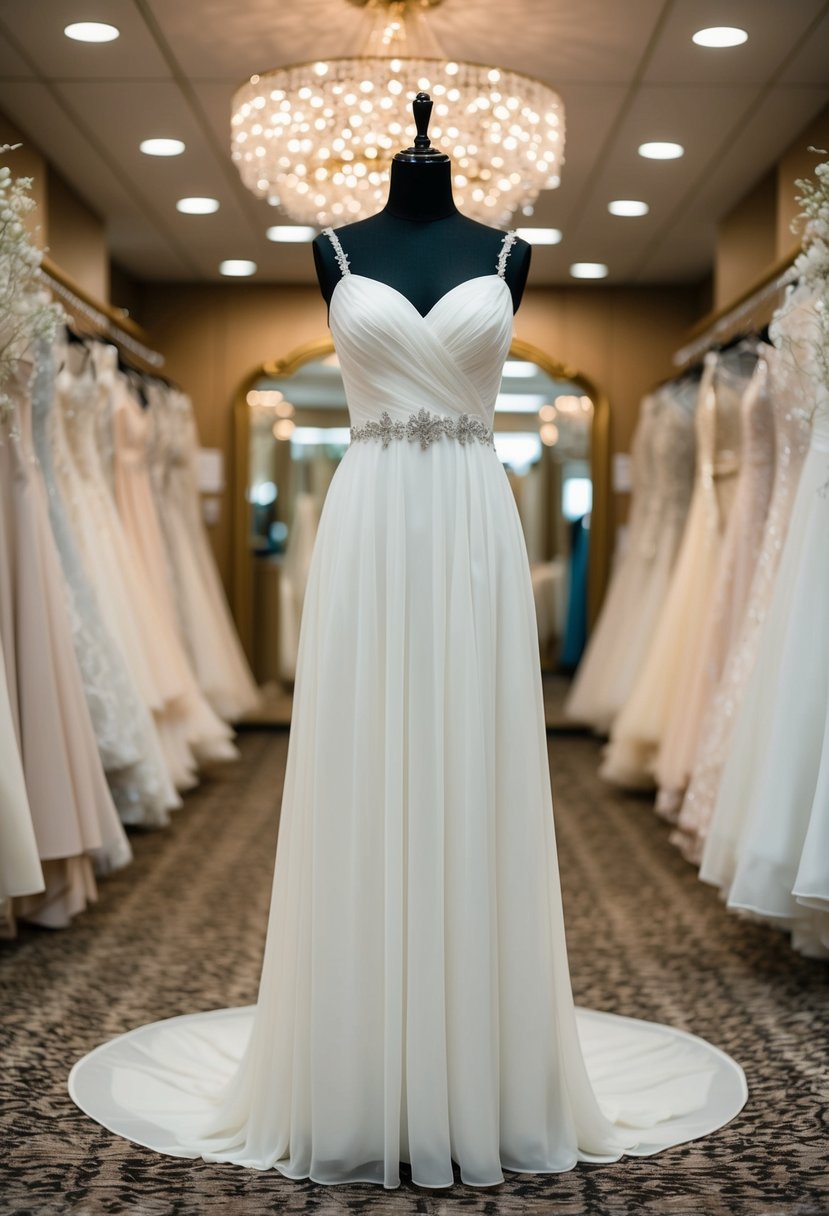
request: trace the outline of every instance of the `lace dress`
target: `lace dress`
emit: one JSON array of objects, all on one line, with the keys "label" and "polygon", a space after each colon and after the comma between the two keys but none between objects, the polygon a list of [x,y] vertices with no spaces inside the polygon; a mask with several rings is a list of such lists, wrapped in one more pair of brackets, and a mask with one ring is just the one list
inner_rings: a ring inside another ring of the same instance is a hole
[{"label": "lace dress", "polygon": [[700,876],[720,886],[730,908],[759,916],[791,932],[794,946],[806,954],[829,957],[829,629],[829,400],[817,353],[822,337],[814,301],[801,289],[794,289],[771,332],[781,358],[800,390],[790,402],[790,410],[811,414],[811,442],[801,472],[770,601],[756,646],[756,660],[742,696],[702,858]]},{"label": "lace dress", "polygon": [[13,410],[3,413],[0,449],[0,482],[4,496],[3,518],[7,532],[6,551],[12,562],[3,577],[8,578],[9,595],[2,646],[4,655],[14,654],[14,682],[20,750],[45,889],[14,901],[17,915],[48,927],[62,927],[96,897],[93,864],[101,874],[124,865],[131,859],[131,851],[107,787],[73,645],[66,588],[49,521],[48,501],[32,445],[31,414],[32,364],[19,363]]},{"label": "lace dress", "polygon": [[[72,532],[71,517],[63,498],[54,465],[53,452],[62,460],[56,429],[61,423],[55,401],[56,358],[62,361],[69,355],[62,343],[55,352],[43,349],[39,355],[33,395],[33,435],[49,503],[49,517],[65,581],[73,641],[99,752],[122,823],[155,827],[167,823],[169,809],[180,802],[171,785],[147,707],[143,703],[117,645],[106,626]],[[78,401],[78,408],[92,409],[94,398]],[[70,478],[64,484],[74,485]]]},{"label": "lace dress", "polygon": [[616,1160],[625,1152],[645,1154],[705,1133],[736,1114],[746,1097],[739,1068],[700,1040],[663,1027],[574,1009],[568,971],[557,864],[539,656],[528,560],[515,499],[493,445],[492,414],[512,335],[512,297],[502,270],[459,283],[424,316],[392,286],[349,270],[337,237],[329,231],[345,269],[331,299],[330,320],[347,394],[353,439],[332,480],[321,514],[303,607],[295,696],[265,957],[257,1007],[196,1014],[140,1028],[97,1049],[73,1068],[69,1090],[77,1103],[106,1126],[162,1152],[279,1171],[293,1178],[399,1186],[401,1159],[421,1186],[452,1186],[454,1160],[469,1185],[497,1184],[506,1170],[557,1172],[584,1160]]}]

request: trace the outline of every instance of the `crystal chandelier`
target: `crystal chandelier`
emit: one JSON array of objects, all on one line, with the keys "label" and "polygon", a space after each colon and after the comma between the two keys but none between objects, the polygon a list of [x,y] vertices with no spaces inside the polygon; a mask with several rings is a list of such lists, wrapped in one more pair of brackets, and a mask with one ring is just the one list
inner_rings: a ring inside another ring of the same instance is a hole
[{"label": "crystal chandelier", "polygon": [[464,214],[492,225],[504,225],[519,208],[530,209],[541,190],[559,186],[564,147],[564,110],[560,95],[541,81],[498,67],[446,60],[422,14],[443,0],[348,0],[366,10],[367,26],[358,55],[278,68],[252,76],[233,96],[231,128],[232,157],[247,188],[277,206],[299,223],[323,226],[355,221],[376,213],[385,202],[391,156],[408,139],[412,100],[419,91],[430,93],[434,102],[431,143],[452,157],[456,203]]}]

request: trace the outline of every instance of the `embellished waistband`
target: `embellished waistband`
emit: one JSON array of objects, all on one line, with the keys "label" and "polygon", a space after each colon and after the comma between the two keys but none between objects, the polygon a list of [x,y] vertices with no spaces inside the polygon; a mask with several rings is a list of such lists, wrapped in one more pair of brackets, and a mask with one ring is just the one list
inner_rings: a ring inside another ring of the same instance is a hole
[{"label": "embellished waistband", "polygon": [[378,420],[371,420],[361,426],[350,428],[351,442],[378,438],[385,449],[393,439],[420,443],[421,448],[425,450],[430,444],[443,437],[451,438],[462,444],[475,441],[494,449],[494,432],[488,428],[483,420],[465,413],[453,418],[433,413],[423,408],[404,420],[393,420],[387,411],[383,411]]}]

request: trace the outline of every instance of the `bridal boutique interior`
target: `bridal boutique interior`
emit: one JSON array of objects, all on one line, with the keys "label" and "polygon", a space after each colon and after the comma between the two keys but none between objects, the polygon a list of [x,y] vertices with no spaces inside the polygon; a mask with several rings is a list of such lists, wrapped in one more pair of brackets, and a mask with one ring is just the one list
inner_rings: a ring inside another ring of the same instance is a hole
[{"label": "bridal boutique interior", "polygon": [[[821,1213],[829,1202],[825,1126],[829,916],[829,8],[822,0],[664,0],[552,2],[315,0],[304,5],[150,0],[8,0],[0,9],[0,1027],[1,1213],[329,1210],[622,1213]],[[515,500],[531,580],[573,988],[578,1005],[669,1023],[707,1038],[745,1068],[750,1100],[740,1117],[711,1137],[600,1169],[587,1163],[558,1176],[509,1173],[497,1191],[333,1188],[230,1166],[159,1157],[88,1121],[65,1092],[69,1064],[98,1043],[143,1021],[256,1000],[311,558],[327,494],[352,441],[343,377],[314,271],[311,240],[383,207],[390,153],[411,143],[414,90],[433,95],[432,138],[455,160],[454,197],[462,212],[529,241],[533,261],[495,404],[493,443]]]}]

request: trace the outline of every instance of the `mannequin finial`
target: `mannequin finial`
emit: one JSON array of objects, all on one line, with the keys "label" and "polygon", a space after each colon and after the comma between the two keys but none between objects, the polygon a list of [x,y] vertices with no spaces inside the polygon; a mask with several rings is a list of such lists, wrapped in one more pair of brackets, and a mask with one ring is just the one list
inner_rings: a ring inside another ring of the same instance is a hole
[{"label": "mannequin finial", "polygon": [[393,158],[398,161],[415,162],[447,163],[450,158],[432,146],[428,134],[428,127],[433,106],[432,100],[428,93],[418,92],[412,104],[412,109],[417,132],[413,146],[399,152]]}]

